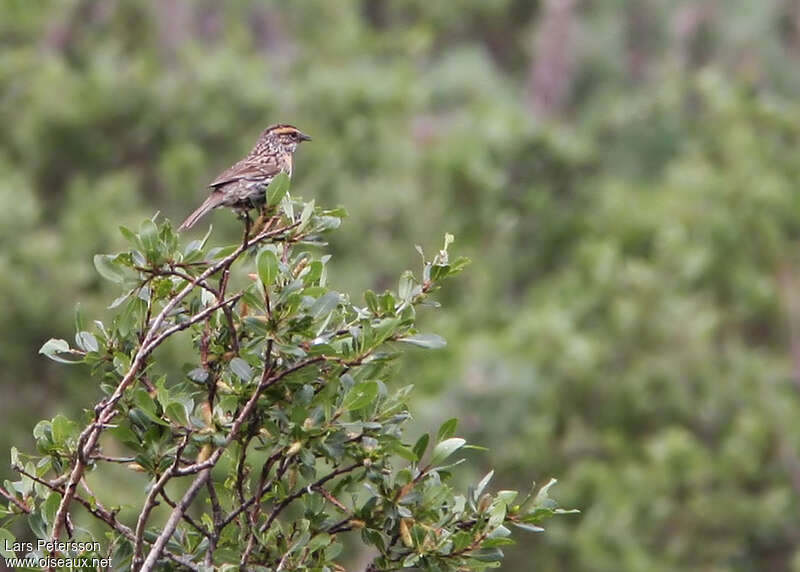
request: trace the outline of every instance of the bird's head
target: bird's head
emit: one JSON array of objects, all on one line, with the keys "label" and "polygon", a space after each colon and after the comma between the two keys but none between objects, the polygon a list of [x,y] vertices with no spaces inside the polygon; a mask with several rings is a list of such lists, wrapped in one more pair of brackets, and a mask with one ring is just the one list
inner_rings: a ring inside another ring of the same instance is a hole
[{"label": "bird's head", "polygon": [[274,144],[278,145],[288,152],[292,153],[301,142],[306,141],[310,141],[311,137],[302,132],[295,127],[287,124],[278,124],[270,127],[265,130],[262,135],[262,140],[267,140]]}]

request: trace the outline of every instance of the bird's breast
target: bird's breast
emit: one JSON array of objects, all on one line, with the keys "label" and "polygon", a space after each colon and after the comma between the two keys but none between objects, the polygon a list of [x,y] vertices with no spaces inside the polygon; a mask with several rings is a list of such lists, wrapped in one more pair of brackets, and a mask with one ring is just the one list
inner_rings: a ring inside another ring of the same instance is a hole
[{"label": "bird's breast", "polygon": [[283,170],[291,179],[293,167],[293,154],[285,154]]}]

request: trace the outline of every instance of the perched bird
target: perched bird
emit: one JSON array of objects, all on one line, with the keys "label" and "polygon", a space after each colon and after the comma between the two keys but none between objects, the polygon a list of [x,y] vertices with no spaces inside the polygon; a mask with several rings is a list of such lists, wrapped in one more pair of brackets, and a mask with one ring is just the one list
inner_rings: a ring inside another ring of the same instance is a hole
[{"label": "perched bird", "polygon": [[210,195],[181,225],[178,230],[190,229],[198,220],[212,210],[220,206],[227,206],[244,212],[265,202],[264,190],[278,173],[284,172],[291,178],[293,167],[293,155],[299,143],[312,139],[293,126],[285,124],[276,124],[263,131],[255,145],[247,156],[219,175],[209,186],[212,190]]}]

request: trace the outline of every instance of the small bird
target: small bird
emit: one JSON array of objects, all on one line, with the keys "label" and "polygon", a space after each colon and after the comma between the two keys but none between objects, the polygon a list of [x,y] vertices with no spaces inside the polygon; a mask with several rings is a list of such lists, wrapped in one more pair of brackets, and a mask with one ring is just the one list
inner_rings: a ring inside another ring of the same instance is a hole
[{"label": "small bird", "polygon": [[212,190],[210,195],[179,227],[179,231],[191,228],[202,217],[212,210],[220,206],[227,206],[246,213],[248,209],[259,206],[265,202],[264,191],[276,175],[283,171],[291,178],[293,167],[293,155],[298,145],[304,141],[311,141],[310,137],[293,126],[286,124],[277,124],[269,127],[262,132],[254,147],[247,156],[219,175],[209,186]]}]

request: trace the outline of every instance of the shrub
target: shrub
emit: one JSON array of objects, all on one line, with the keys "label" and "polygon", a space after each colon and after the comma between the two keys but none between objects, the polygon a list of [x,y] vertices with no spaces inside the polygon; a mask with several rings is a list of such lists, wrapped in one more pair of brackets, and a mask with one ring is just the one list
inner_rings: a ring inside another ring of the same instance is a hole
[{"label": "shrub", "polygon": [[[421,278],[404,272],[396,292],[365,292],[363,307],[326,285],[326,265],[331,257],[318,254],[323,235],[339,226],[344,211],[322,209],[288,195],[288,178],[279,176],[267,190],[267,206],[254,227],[248,220],[241,243],[223,247],[209,247],[209,234],[182,247],[168,220],[146,219],[137,232],[121,228],[132,249],[113,255],[96,255],[96,270],[124,291],[112,304],[114,319],[87,326],[79,315],[74,346],[61,339],[49,339],[40,352],[57,361],[87,366],[104,397],[77,422],[60,415],[35,427],[38,455],[23,455],[12,449],[12,464],[21,479],[6,486],[6,522],[24,516],[38,540],[68,538],[90,545],[32,546],[28,556],[40,558],[76,557],[113,558],[113,569],[151,570],[161,566],[193,569],[334,570],[349,536],[358,538],[376,554],[366,569],[374,571],[413,567],[428,570],[481,569],[498,565],[502,546],[511,543],[509,525],[539,532],[539,522],[561,511],[547,495],[553,481],[521,500],[515,491],[486,492],[491,472],[464,496],[448,485],[458,451],[468,445],[456,435],[457,419],[445,421],[435,437],[425,433],[411,445],[402,439],[411,417],[405,402],[413,386],[392,387],[393,363],[405,343],[431,349],[445,345],[441,337],[414,328],[418,308],[437,305],[429,296],[468,262],[462,258],[450,261],[451,235],[446,235],[443,249],[430,259],[418,247],[423,263]],[[118,478],[120,469],[147,476],[144,491],[115,490],[111,499],[94,493],[93,482]],[[195,361],[173,372],[161,346],[190,337]],[[7,528],[0,530],[8,557],[14,538]],[[102,547],[90,543],[105,538]]]}]

